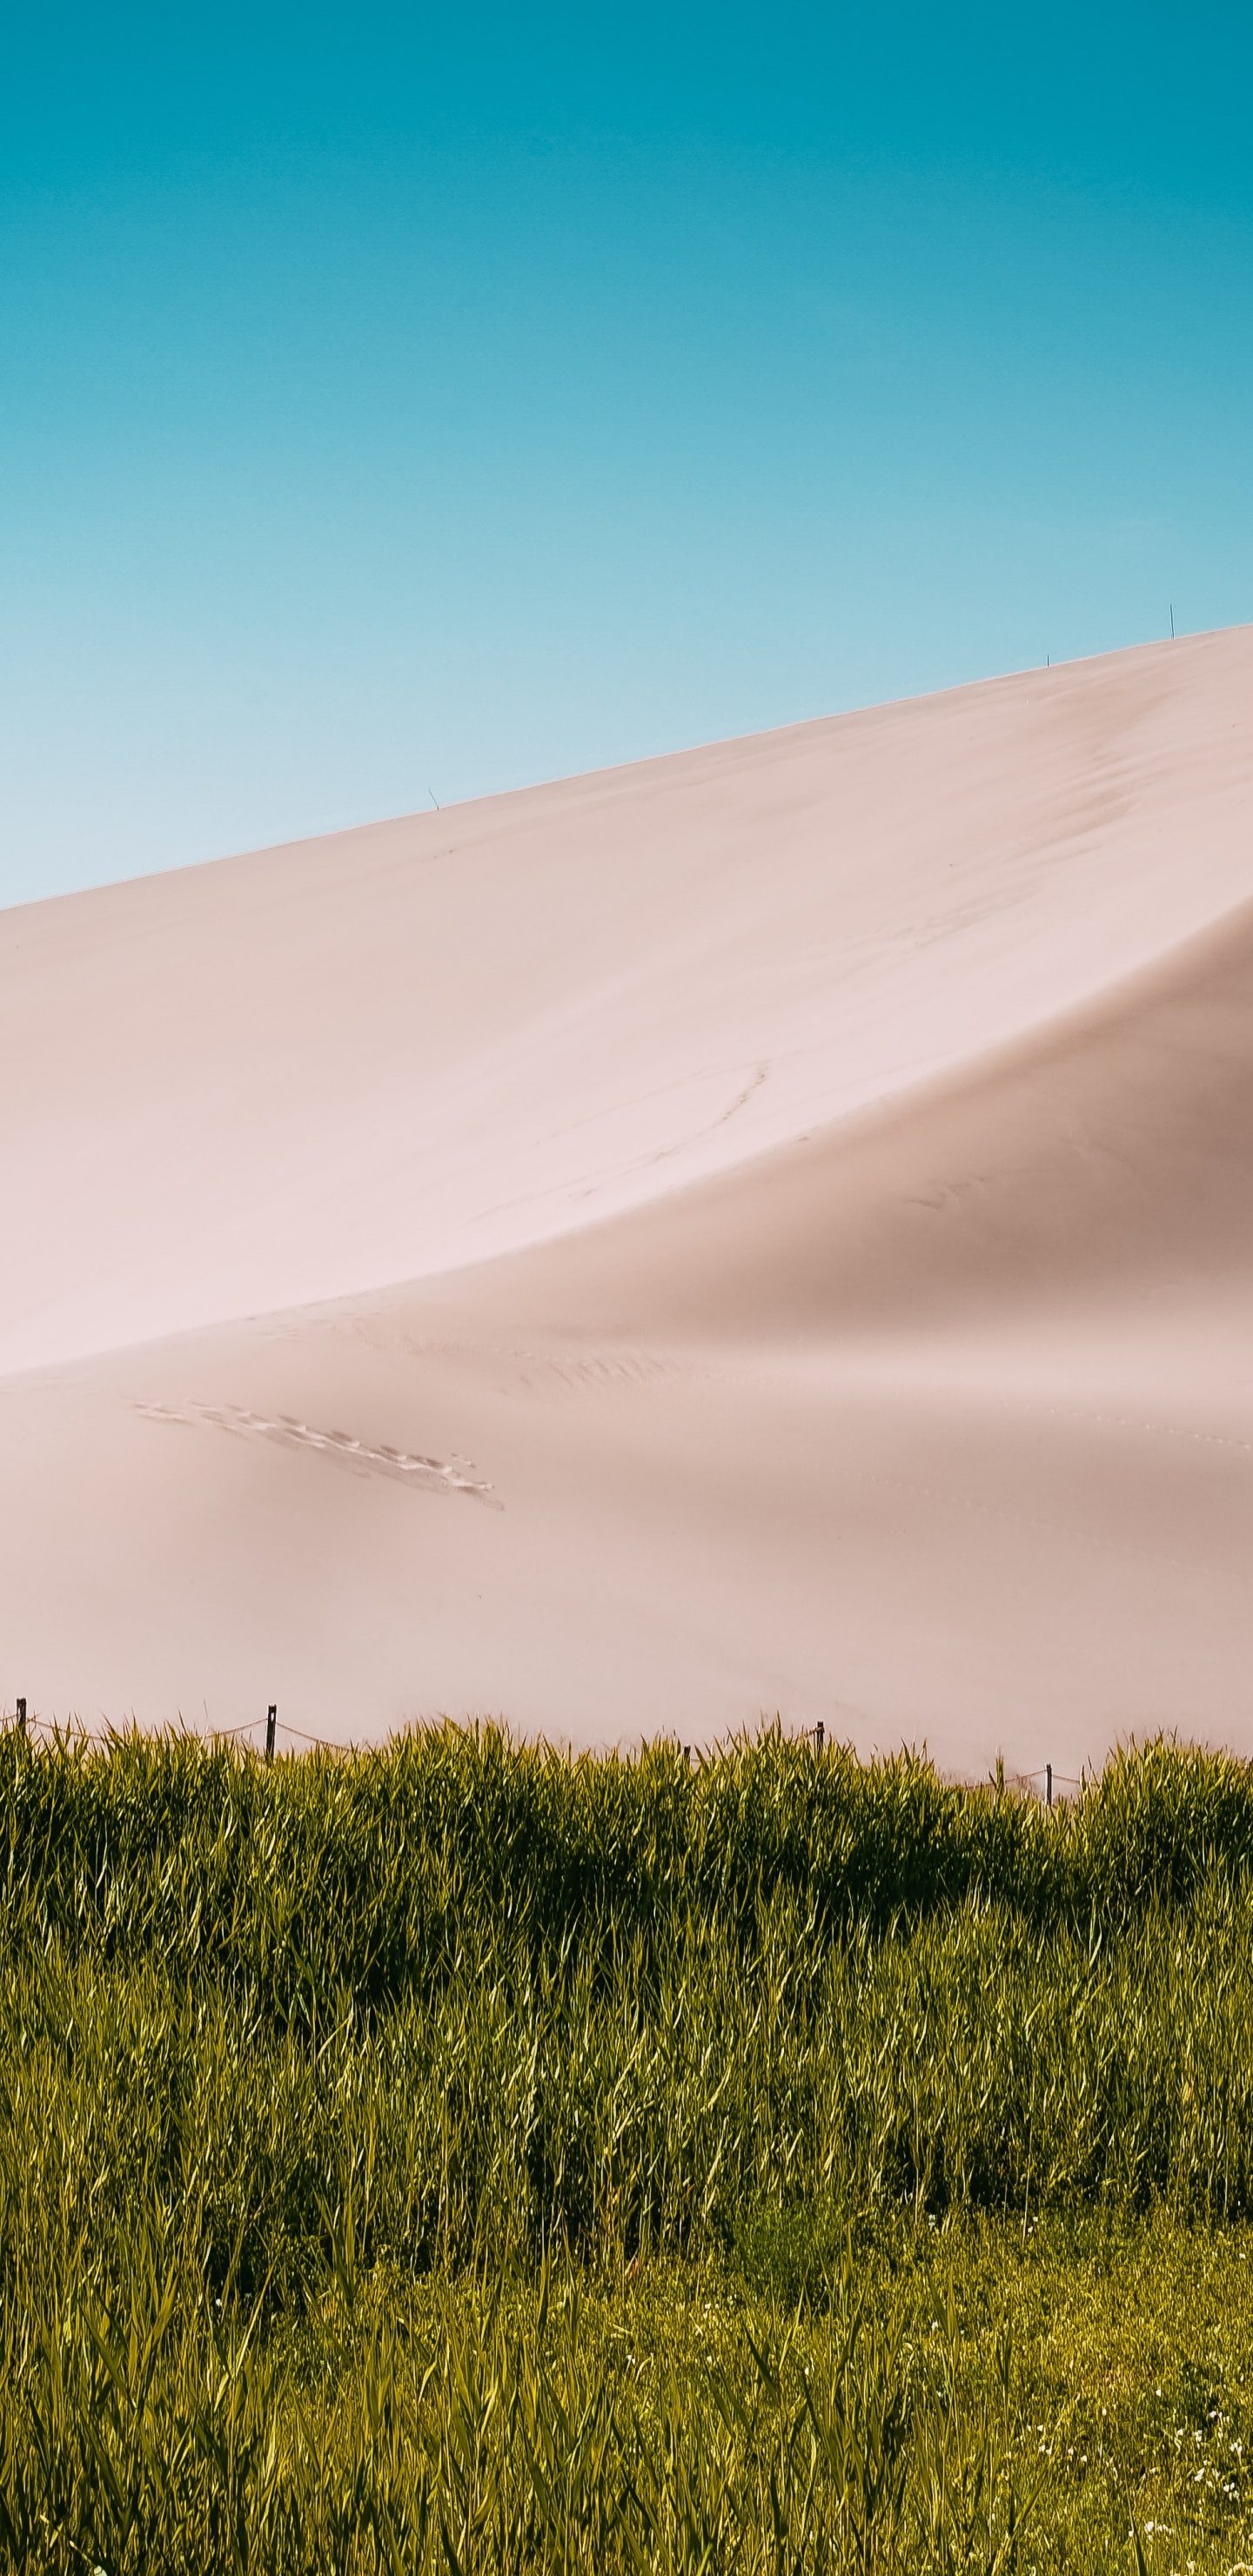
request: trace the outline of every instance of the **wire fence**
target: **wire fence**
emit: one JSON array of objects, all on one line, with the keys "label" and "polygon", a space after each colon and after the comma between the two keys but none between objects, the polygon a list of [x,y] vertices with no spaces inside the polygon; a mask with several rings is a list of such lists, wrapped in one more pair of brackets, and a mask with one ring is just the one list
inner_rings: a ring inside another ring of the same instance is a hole
[{"label": "wire fence", "polygon": [[[44,1741],[65,1740],[99,1745],[107,1742],[116,1729],[104,1719],[95,1727],[78,1718],[50,1719],[28,1711],[20,1698],[14,1713],[5,1708],[0,1717],[0,1728],[13,1728],[28,1734],[38,1733]],[[229,1726],[218,1726],[208,1722],[202,1727],[178,1721],[188,1735],[214,1742],[237,1741],[246,1737],[265,1737],[270,1723],[266,1714]],[[344,1754],[357,1750],[355,1741],[329,1738],[307,1732],[276,1718],[276,1732],[297,1738],[301,1743],[333,1753]]]},{"label": "wire fence", "polygon": [[[217,1743],[264,1736],[266,1759],[273,1755],[276,1734],[292,1738],[302,1745],[344,1757],[358,1750],[356,1739],[328,1738],[293,1725],[268,1712],[232,1726],[186,1726],[185,1732]],[[45,1740],[61,1739],[96,1744],[106,1743],[114,1730],[105,1720],[93,1728],[77,1718],[52,1720],[27,1710],[25,1700],[19,1697],[13,1715],[6,1707],[0,1717],[0,1729],[16,1726],[26,1734],[37,1730]],[[996,1777],[1006,1787],[1021,1794],[1042,1795],[1048,1804],[1054,1804],[1054,1792],[1072,1790],[1085,1794],[1088,1774],[1066,1775],[1047,1763],[1032,1771],[1009,1771],[999,1768]],[[839,1739],[819,1721],[815,1726],[798,1730],[798,1741],[812,1743],[820,1756],[829,1740],[833,1749]],[[683,1743],[679,1749],[690,1763],[694,1752],[698,1764],[710,1758],[709,1750]]]}]

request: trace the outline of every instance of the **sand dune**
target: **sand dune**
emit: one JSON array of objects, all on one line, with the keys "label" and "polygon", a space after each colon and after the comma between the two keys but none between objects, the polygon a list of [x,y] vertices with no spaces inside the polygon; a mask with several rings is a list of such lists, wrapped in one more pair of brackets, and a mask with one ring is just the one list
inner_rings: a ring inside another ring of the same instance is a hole
[{"label": "sand dune", "polygon": [[1241,630],[991,684],[0,915],[5,1110],[0,1138],[0,1691],[50,1713],[240,1724],[274,1699],[294,1727],[359,1737],[444,1708],[593,1742],[667,1727],[696,1742],[771,1710],[879,1745],[924,1738],[947,1764],[1077,1770],[1122,1731],[1165,1723],[1253,1748],[1249,1582],[1253,1472],[1253,631]]}]

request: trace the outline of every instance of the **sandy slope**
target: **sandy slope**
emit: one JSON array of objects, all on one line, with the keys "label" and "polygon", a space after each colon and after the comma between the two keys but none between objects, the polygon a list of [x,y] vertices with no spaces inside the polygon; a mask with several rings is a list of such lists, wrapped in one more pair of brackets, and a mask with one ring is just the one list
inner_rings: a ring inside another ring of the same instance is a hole
[{"label": "sandy slope", "polygon": [[444,1707],[592,1740],[666,1726],[695,1741],[768,1709],[882,1744],[925,1736],[944,1761],[1075,1770],[1125,1728],[1160,1723],[1253,1743],[1253,629],[1040,673],[1,915],[0,1692],[46,1710],[237,1723],[274,1698],[294,1726],[362,1734]]}]

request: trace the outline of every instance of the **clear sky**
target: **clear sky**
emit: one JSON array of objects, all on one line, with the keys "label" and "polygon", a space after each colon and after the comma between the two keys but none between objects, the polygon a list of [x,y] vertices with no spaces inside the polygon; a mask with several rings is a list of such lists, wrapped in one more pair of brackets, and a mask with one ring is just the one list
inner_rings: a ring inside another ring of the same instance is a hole
[{"label": "clear sky", "polygon": [[469,8],[57,5],[9,15],[0,58],[0,902],[47,893],[1044,661],[1181,631],[1253,618],[1253,11],[1212,5],[856,6]]}]

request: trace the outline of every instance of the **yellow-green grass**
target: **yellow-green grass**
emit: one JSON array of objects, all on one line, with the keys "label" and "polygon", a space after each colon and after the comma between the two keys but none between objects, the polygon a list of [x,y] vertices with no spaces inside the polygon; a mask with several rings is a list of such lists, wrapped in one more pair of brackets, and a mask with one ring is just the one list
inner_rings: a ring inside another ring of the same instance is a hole
[{"label": "yellow-green grass", "polygon": [[1253,1787],[1242,1765],[1161,1745],[1121,1758],[1069,1812],[941,1785],[923,1762],[865,1766],[770,1736],[693,1770],[665,1746],[634,1762],[576,1761],[448,1729],[346,1760],[257,1761],[183,1740],[0,1748],[0,2559],[52,2569],[380,2568],[1135,2568],[1229,2570],[1253,2555],[1244,2485],[1253,2193]]}]

